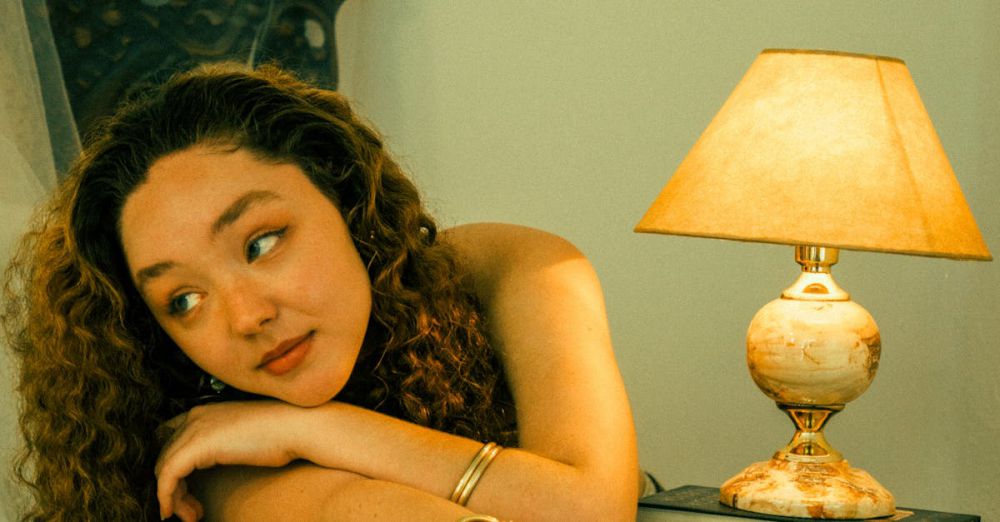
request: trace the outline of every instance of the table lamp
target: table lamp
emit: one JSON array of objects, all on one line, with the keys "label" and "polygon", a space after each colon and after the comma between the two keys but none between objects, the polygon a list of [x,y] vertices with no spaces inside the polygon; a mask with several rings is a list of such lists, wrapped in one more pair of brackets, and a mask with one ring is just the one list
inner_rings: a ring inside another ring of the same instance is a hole
[{"label": "table lamp", "polygon": [[754,316],[747,334],[747,361],[754,383],[793,420],[796,430],[790,442],[768,461],[754,463],[720,487],[720,502],[740,509],[778,515],[811,518],[870,518],[894,514],[894,497],[867,472],[853,467],[825,440],[822,430],[828,418],[867,390],[878,368],[881,346],[879,331],[872,317],[832,280],[831,269],[842,249],[978,260],[992,260],[905,64],[896,58],[827,51],[799,50],[763,50],[636,227],[634,231],[793,245],[801,271],[796,282]]}]

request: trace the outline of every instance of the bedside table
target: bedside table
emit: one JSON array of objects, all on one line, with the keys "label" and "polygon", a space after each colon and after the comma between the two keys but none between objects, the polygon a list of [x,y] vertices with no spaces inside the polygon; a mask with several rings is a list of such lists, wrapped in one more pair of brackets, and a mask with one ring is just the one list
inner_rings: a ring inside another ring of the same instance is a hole
[{"label": "bedside table", "polygon": [[[732,508],[719,502],[719,489],[690,485],[677,488],[640,499],[637,522],[703,521],[708,522],[737,522],[750,519],[789,522],[801,522],[808,519],[784,517],[754,513]],[[898,507],[896,516],[879,518],[868,520],[891,522],[899,521],[912,522],[981,522],[981,518],[975,515],[948,513]]]}]

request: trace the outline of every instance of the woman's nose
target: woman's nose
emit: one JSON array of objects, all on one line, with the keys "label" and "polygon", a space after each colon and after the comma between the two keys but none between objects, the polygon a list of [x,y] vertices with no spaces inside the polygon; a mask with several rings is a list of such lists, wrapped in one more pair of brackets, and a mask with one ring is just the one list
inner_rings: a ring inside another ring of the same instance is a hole
[{"label": "woman's nose", "polygon": [[224,301],[228,322],[233,333],[245,336],[259,334],[264,330],[265,325],[276,318],[278,309],[275,304],[260,289],[245,285],[225,292]]}]

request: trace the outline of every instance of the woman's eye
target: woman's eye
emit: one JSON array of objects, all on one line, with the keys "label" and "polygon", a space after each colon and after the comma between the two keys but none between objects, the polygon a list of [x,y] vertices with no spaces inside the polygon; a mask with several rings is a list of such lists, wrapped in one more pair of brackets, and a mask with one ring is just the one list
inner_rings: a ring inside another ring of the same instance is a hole
[{"label": "woman's eye", "polygon": [[282,229],[266,233],[254,239],[247,245],[246,252],[246,258],[248,262],[252,262],[261,256],[267,254],[277,243],[285,233],[286,227]]},{"label": "woman's eye", "polygon": [[170,300],[168,308],[169,315],[177,316],[184,315],[196,306],[200,302],[201,297],[198,293],[190,292],[175,297]]}]

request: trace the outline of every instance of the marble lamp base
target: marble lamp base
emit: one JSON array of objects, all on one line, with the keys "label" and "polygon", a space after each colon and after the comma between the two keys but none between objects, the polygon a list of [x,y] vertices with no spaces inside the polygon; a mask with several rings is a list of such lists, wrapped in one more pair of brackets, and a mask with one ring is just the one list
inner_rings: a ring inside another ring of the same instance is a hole
[{"label": "marble lamp base", "polygon": [[720,490],[720,502],[738,509],[784,516],[825,519],[862,519],[892,515],[896,509],[893,496],[869,474],[863,470],[850,467],[846,460],[821,463],[786,461],[776,457],[768,461],[755,463],[723,484]]},{"label": "marble lamp base", "polygon": [[827,443],[822,430],[828,420],[868,388],[878,368],[881,350],[881,338],[874,318],[833,281],[829,268],[837,262],[838,252],[832,248],[801,246],[796,248],[796,261],[803,267],[799,278],[776,299],[764,306],[753,318],[747,334],[747,364],[754,383],[789,416],[797,429],[791,441],[768,461],[753,464],[720,487],[721,503],[740,509],[783,516],[830,519],[868,518],[892,515],[895,509],[893,496],[865,471],[850,467],[841,454]]}]

